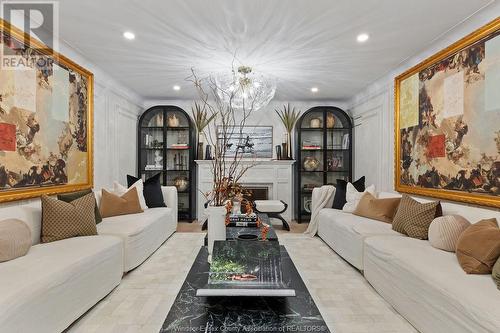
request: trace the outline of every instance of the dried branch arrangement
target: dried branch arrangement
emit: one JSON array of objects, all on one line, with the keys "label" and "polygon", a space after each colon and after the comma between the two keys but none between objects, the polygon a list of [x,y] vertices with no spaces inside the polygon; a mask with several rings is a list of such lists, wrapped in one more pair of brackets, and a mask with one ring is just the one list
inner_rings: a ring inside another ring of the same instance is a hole
[{"label": "dried branch arrangement", "polygon": [[[256,164],[255,158],[242,162],[244,152],[237,147],[234,155],[229,156],[228,151],[231,146],[231,139],[237,137],[241,138],[245,124],[254,109],[254,104],[251,100],[238,109],[233,106],[234,91],[226,90],[217,85],[216,78],[212,75],[200,79],[193,69],[192,74],[188,79],[194,84],[200,98],[193,108],[193,116],[195,121],[200,123],[196,125],[198,130],[208,128],[204,132],[208,142],[214,149],[212,162],[213,182],[213,187],[211,191],[204,194],[211,205],[218,206],[223,206],[227,200],[231,200],[240,187],[238,182],[248,169]],[[234,68],[232,72],[236,75]]]}]

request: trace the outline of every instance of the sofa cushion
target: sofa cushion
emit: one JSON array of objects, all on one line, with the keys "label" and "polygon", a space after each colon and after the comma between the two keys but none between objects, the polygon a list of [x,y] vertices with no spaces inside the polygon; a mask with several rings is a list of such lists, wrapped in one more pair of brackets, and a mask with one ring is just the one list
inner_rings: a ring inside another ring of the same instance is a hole
[{"label": "sofa cushion", "polygon": [[319,219],[318,234],[332,249],[354,266],[362,271],[363,267],[363,256],[364,238],[375,235],[388,235],[392,236],[403,237],[403,235],[392,230],[390,224],[358,216],[335,209],[322,209],[319,214],[318,219]]},{"label": "sofa cushion", "polygon": [[[67,193],[58,194],[56,199],[66,202],[71,202],[88,194],[92,193],[94,192],[91,189],[85,190]],[[96,198],[95,200],[95,211],[94,209],[96,225],[102,221],[102,218],[100,214]]]},{"label": "sofa cushion", "polygon": [[427,241],[403,237],[374,236],[365,239],[364,272],[366,278],[379,293],[421,332],[496,332],[500,326],[500,299],[498,291],[489,275],[467,275],[460,267],[454,254],[434,248]]},{"label": "sofa cushion", "polygon": [[439,202],[420,203],[407,195],[403,195],[399,206],[392,223],[392,228],[396,231],[417,239],[428,239],[428,230],[429,226],[435,217],[440,216],[440,208],[438,209]]},{"label": "sofa cushion", "polygon": [[145,200],[143,190],[144,192],[144,187],[143,180],[139,179],[129,187],[128,188],[122,185],[116,181],[113,184],[113,193],[119,196],[121,196],[125,194],[128,190],[132,188],[136,188],[137,189],[137,193],[140,204],[142,210],[144,210],[148,208]]},{"label": "sofa cushion", "polygon": [[122,195],[120,196],[109,192],[102,188],[102,194],[100,207],[100,211],[103,218],[121,215],[134,214],[144,212],[142,210],[137,192],[137,188],[133,187]]},{"label": "sofa cushion", "polygon": [[68,238],[80,236],[88,236],[97,234],[95,216],[95,199],[94,194],[90,193],[69,203],[49,197],[45,195],[41,196],[42,208],[42,232],[41,239],[43,243],[51,242]]},{"label": "sofa cushion", "polygon": [[470,226],[461,234],[457,244],[456,253],[458,260],[464,271],[470,274],[487,274],[491,273],[493,266],[500,255],[500,231],[496,218],[484,220]]},{"label": "sofa cushion", "polygon": [[138,266],[146,259],[176,230],[177,222],[177,217],[173,215],[175,211],[171,208],[164,207],[162,208],[146,209],[143,213],[115,216],[103,219],[103,222],[97,226],[99,234],[108,235],[113,235],[119,237],[123,240],[124,252],[124,271],[126,272]]},{"label": "sofa cushion", "polygon": [[[149,208],[160,207],[166,207],[164,200],[161,187],[161,172],[144,181],[143,186],[143,192],[146,204]],[[127,174],[127,183],[129,187],[133,186],[140,178],[135,177]]]},{"label": "sofa cushion", "polygon": [[462,232],[470,226],[470,222],[461,216],[459,215],[445,215],[447,216],[436,217],[429,226],[428,236],[430,244],[434,247],[440,249],[447,251],[454,252],[459,238]]},{"label": "sofa cushion", "polygon": [[388,223],[392,223],[393,218],[396,212],[400,202],[400,198],[392,198],[376,199],[373,195],[369,193],[365,193],[358,204],[358,205],[353,213],[355,215],[361,216],[377,220]]},{"label": "sofa cushion", "polygon": [[350,183],[348,183],[346,193],[346,203],[342,209],[344,211],[350,213],[354,212],[358,205],[361,199],[366,193],[370,193],[374,196],[376,195],[375,188],[373,184],[366,188],[365,191],[361,192],[357,191],[355,187]]},{"label": "sofa cushion", "polygon": [[87,236],[66,239],[55,242],[36,245],[32,247],[27,255],[8,262],[0,263],[0,332],[61,332],[110,292],[119,284],[123,273],[123,247],[119,238],[108,236]]},{"label": "sofa cushion", "polygon": [[29,227],[23,221],[16,219],[8,219],[6,220],[0,221],[0,262],[5,262],[25,255],[29,250],[31,246],[31,232]]},{"label": "sofa cushion", "polygon": [[[337,179],[335,187],[336,189],[334,198],[332,208],[341,210],[344,206],[346,202],[346,190],[348,182],[342,179]],[[354,182],[352,182],[357,191],[362,192],[365,190],[365,175]]]}]

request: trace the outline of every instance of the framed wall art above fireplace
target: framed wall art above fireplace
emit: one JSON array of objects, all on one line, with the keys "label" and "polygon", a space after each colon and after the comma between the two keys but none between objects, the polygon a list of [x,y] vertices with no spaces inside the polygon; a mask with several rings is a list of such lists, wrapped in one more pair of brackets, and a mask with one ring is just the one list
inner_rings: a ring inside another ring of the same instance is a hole
[{"label": "framed wall art above fireplace", "polygon": [[48,48],[38,41],[4,21],[0,20],[0,56],[1,60],[0,73],[0,201],[8,201],[91,188],[93,184],[93,123],[93,74],[62,55]]},{"label": "framed wall art above fireplace", "polygon": [[395,186],[397,191],[415,194],[496,207],[500,206],[500,19],[497,19],[395,78]]}]

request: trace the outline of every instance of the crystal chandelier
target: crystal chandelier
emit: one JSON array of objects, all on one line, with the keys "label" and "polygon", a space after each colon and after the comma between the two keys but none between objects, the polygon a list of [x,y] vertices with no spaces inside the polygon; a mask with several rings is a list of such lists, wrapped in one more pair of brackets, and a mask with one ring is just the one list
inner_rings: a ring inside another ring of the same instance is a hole
[{"label": "crystal chandelier", "polygon": [[261,74],[256,74],[252,72],[252,68],[247,66],[239,66],[236,74],[233,69],[232,73],[223,73],[216,75],[216,84],[219,97],[227,104],[231,104],[236,109],[251,109],[255,111],[267,105],[274,96],[276,89],[276,83],[274,79],[265,76]]}]

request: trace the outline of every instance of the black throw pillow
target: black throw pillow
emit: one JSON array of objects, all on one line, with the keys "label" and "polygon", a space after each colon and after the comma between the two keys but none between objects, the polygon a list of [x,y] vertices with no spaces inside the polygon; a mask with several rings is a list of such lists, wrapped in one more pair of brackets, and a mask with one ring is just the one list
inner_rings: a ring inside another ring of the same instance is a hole
[{"label": "black throw pillow", "polygon": [[[348,182],[344,180],[340,179],[337,179],[337,184],[335,185],[336,189],[333,203],[332,208],[337,209],[342,209],[346,202],[346,190]],[[352,183],[358,192],[364,192],[365,190],[365,176],[363,176],[356,181]]]},{"label": "black throw pillow", "polygon": [[[166,207],[163,196],[161,188],[161,181],[160,183],[161,172],[144,181],[143,192],[146,204],[149,208],[162,207]],[[127,174],[127,183],[128,187],[132,186],[136,182],[141,179]]]}]

